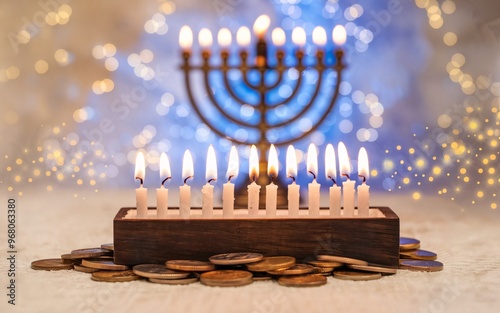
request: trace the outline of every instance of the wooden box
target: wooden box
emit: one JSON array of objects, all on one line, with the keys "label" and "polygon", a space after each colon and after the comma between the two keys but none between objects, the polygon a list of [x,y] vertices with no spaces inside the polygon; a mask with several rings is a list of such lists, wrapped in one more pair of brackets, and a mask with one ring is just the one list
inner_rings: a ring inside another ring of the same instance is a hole
[{"label": "wooden box", "polygon": [[[148,214],[151,218],[139,219],[134,217],[135,208],[121,208],[114,219],[114,255],[116,263],[130,265],[149,263],[163,263],[167,260],[176,259],[208,260],[209,257],[216,254],[234,252],[258,252],[266,256],[281,255],[294,256],[299,264],[312,260],[319,254],[328,254],[360,259],[376,264],[397,268],[399,260],[399,217],[388,207],[371,207],[369,217],[331,217],[326,215],[314,218],[306,216],[291,218],[284,215],[268,218],[262,215],[257,217],[239,216],[232,218],[224,218],[217,216],[207,219],[198,214],[185,220],[175,215],[166,219],[154,219],[156,208],[150,208]],[[198,212],[195,208],[191,212]]]}]

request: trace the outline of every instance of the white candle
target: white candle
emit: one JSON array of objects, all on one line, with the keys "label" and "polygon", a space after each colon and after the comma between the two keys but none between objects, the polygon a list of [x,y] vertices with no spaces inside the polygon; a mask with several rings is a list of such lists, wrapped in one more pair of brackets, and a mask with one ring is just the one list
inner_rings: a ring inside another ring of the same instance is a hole
[{"label": "white candle", "polygon": [[184,25],[181,29],[179,35],[179,44],[183,50],[187,52],[190,51],[193,43],[193,34],[191,30],[188,26]]},{"label": "white candle", "polygon": [[308,184],[308,191],[309,211],[309,215],[314,216],[318,216],[320,211],[320,184],[318,184],[316,180],[317,174],[317,152],[316,147],[312,142],[309,146],[307,156],[307,172],[313,176],[313,181]]},{"label": "white candle", "polygon": [[259,209],[259,195],[261,186],[257,185],[256,181],[259,175],[259,161],[257,149],[255,145],[252,145],[250,152],[249,161],[249,176],[252,183],[248,185],[248,211],[249,215],[258,215]]},{"label": "white candle", "polygon": [[143,187],[144,180],[145,176],[145,162],[143,153],[139,152],[136,157],[135,170],[135,179],[140,180],[140,187],[135,189],[136,193],[136,198],[137,218],[146,218],[148,210],[147,201],[147,189]]},{"label": "white candle", "polygon": [[363,178],[362,184],[357,187],[358,193],[358,216],[369,216],[369,187],[366,183],[366,179],[368,178],[369,174],[369,164],[366,150],[363,146],[359,151],[358,158],[358,176]]},{"label": "white candle", "polygon": [[202,28],[199,33],[198,36],[198,41],[200,45],[204,51],[209,50],[209,49],[212,45],[213,41],[212,35],[209,29],[205,28]]},{"label": "white candle", "polygon": [[350,180],[349,176],[351,171],[350,168],[350,162],[346,147],[343,142],[340,142],[338,148],[340,169],[341,175],[346,177],[348,179],[342,184],[343,188],[343,215],[345,216],[352,217],[354,214],[354,209],[355,187],[355,181]]},{"label": "white candle", "polygon": [[182,172],[182,176],[184,179],[184,185],[180,186],[179,191],[179,213],[182,218],[189,218],[190,214],[191,202],[191,190],[189,185],[187,185],[187,180],[193,177],[194,173],[192,157],[188,149],[186,150],[183,157]]},{"label": "white candle", "polygon": [[341,46],[345,44],[346,40],[346,30],[344,26],[340,25],[336,25],[333,30],[332,33],[332,38],[334,42],[337,46]]},{"label": "white candle", "polygon": [[331,216],[340,216],[341,212],[341,188],[336,184],[337,177],[336,160],[335,151],[332,145],[328,144],[326,148],[325,155],[325,175],[327,179],[331,179],[333,182],[333,186],[329,188],[329,210]]},{"label": "white candle", "polygon": [[249,43],[250,45],[251,37],[250,31],[247,26],[243,26],[238,29],[236,37],[237,44],[242,47],[248,47]]},{"label": "white candle", "polygon": [[223,186],[223,217],[232,217],[234,212],[234,184],[230,182],[231,179],[237,177],[239,170],[239,160],[237,150],[235,146],[232,146],[230,152],[228,166],[226,176],[228,177],[228,181]]},{"label": "white candle", "polygon": [[167,218],[168,208],[168,189],[164,187],[164,183],[171,178],[171,173],[169,161],[167,155],[163,152],[160,157],[160,173],[161,187],[156,189],[157,203],[157,218]]},{"label": "white candle", "polygon": [[256,20],[253,26],[254,33],[256,34],[259,39],[262,39],[270,25],[270,20],[269,16],[265,15],[260,15]]},{"label": "white candle", "polygon": [[287,177],[291,178],[294,181],[288,185],[288,216],[298,216],[299,212],[300,186],[296,184],[295,180],[297,175],[297,162],[296,155],[294,147],[290,145],[287,150],[286,161],[286,169]]},{"label": "white candle", "polygon": [[274,182],[278,175],[278,159],[277,152],[275,147],[272,143],[269,151],[268,162],[268,167],[267,171],[269,176],[271,180],[270,184],[266,186],[266,216],[275,216],[277,208],[277,192],[278,186]]},{"label": "white candle", "polygon": [[202,217],[211,217],[213,214],[213,196],[214,186],[209,183],[213,182],[217,180],[217,166],[215,153],[214,149],[211,144],[208,149],[206,164],[206,178],[207,182],[202,188]]}]

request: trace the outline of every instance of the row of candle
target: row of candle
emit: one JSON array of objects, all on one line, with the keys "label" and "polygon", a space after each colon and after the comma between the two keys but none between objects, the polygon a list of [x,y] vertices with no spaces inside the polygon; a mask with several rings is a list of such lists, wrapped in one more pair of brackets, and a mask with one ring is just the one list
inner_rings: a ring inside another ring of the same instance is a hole
[{"label": "row of candle", "polygon": [[[347,180],[342,183],[343,201],[343,216],[354,216],[355,194],[355,181],[351,180],[349,176],[351,172],[349,157],[345,146],[341,141],[338,147],[340,172]],[[337,182],[336,158],[333,146],[329,144],[326,148],[325,155],[325,176],[333,181],[333,185],[329,191],[329,208],[331,216],[341,216],[341,189]],[[213,216],[213,201],[214,187],[211,183],[217,180],[217,164],[214,148],[210,145],[208,150],[206,162],[206,183],[202,188],[202,217],[209,217]],[[309,144],[307,156],[307,172],[313,176],[313,181],[308,184],[308,215],[313,216],[319,216],[320,210],[320,185],[317,181],[317,151],[314,144]],[[288,186],[288,216],[299,216],[300,186],[295,183],[297,175],[297,165],[295,149],[290,145],[287,150],[286,159],[286,175],[293,181]],[[234,209],[234,184],[230,181],[238,175],[239,167],[239,159],[236,147],[233,146],[230,151],[227,173],[228,181],[223,184],[223,217],[233,217]],[[253,145],[250,150],[249,161],[249,176],[251,182],[248,186],[248,215],[258,215],[260,206],[259,195],[261,187],[256,182],[259,175],[259,160],[257,148]],[[268,157],[268,164],[267,173],[271,181],[266,187],[266,201],[265,206],[266,216],[275,216],[277,208],[277,191],[278,187],[274,182],[278,175],[278,158],[276,148],[271,145]],[[184,183],[179,190],[179,215],[187,219],[190,215],[191,203],[191,189],[187,182],[194,176],[193,161],[190,152],[186,150],[183,157],[182,176]],[[363,178],[362,184],[358,186],[358,216],[369,216],[369,187],[366,183],[369,171],[368,158],[365,148],[360,148],[358,158],[358,176]],[[166,218],[168,210],[168,189],[164,187],[165,182],[171,178],[170,164],[166,154],[162,153],[160,159],[160,173],[161,187],[157,189],[157,218]],[[143,187],[145,175],[145,162],[143,153],[139,152],[136,159],[135,170],[135,178],[140,180],[141,186],[136,189],[137,211],[137,218],[147,218],[147,189]]]}]

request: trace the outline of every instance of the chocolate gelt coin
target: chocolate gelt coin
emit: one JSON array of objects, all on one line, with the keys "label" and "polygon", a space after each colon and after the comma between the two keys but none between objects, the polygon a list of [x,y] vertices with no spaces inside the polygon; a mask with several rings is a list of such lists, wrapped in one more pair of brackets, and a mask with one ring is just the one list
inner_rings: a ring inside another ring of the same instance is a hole
[{"label": "chocolate gelt coin", "polygon": [[418,260],[428,260],[432,261],[437,259],[437,254],[433,252],[425,250],[417,249],[416,250],[400,251],[400,257],[403,258]]},{"label": "chocolate gelt coin", "polygon": [[379,273],[369,272],[356,271],[352,270],[343,270],[341,271],[334,271],[333,273],[333,277],[340,279],[347,280],[360,281],[371,280],[375,280],[380,278],[383,276]]},{"label": "chocolate gelt coin", "polygon": [[83,258],[81,266],[82,265],[86,267],[98,269],[103,270],[119,271],[128,270],[128,266],[124,265],[115,264],[112,260],[102,259],[84,259]]},{"label": "chocolate gelt coin", "polygon": [[420,241],[417,239],[406,237],[400,237],[400,249],[401,251],[406,250],[418,249],[420,246]]},{"label": "chocolate gelt coin", "polygon": [[368,265],[346,265],[350,268],[357,270],[372,272],[388,274],[396,274],[397,270],[396,268],[392,268],[379,265],[370,264]]},{"label": "chocolate gelt coin", "polygon": [[73,259],[77,259],[92,258],[107,255],[112,255],[112,251],[107,250],[100,248],[87,248],[83,249],[80,249],[71,251],[71,258]]},{"label": "chocolate gelt coin", "polygon": [[293,266],[296,262],[294,257],[286,256],[273,256],[271,257],[265,257],[260,261],[253,263],[247,264],[246,266],[249,271],[258,272],[265,272],[280,269],[285,269]]},{"label": "chocolate gelt coin", "polygon": [[240,270],[217,270],[206,272],[200,275],[200,282],[205,285],[210,286],[229,287],[242,286],[247,285],[253,282],[252,276],[253,276],[251,272]]},{"label": "chocolate gelt coin", "polygon": [[431,272],[435,272],[443,270],[444,266],[443,263],[437,261],[429,260],[419,260],[403,259],[405,260],[400,260],[400,264],[399,268],[414,271]]},{"label": "chocolate gelt coin", "polygon": [[369,263],[367,262],[362,260],[351,258],[339,256],[327,255],[318,255],[316,260],[323,261],[337,262],[341,263],[359,265],[366,265]]},{"label": "chocolate gelt coin", "polygon": [[100,271],[92,273],[91,279],[96,281],[111,282],[125,282],[137,280],[141,278],[141,277],[135,274],[134,274],[132,270],[126,270],[124,271]]},{"label": "chocolate gelt coin", "polygon": [[282,269],[267,271],[268,274],[281,276],[282,275],[299,275],[308,274],[313,272],[314,268],[312,265],[306,264],[297,264],[293,266],[285,269]]},{"label": "chocolate gelt coin", "polygon": [[173,285],[184,285],[194,283],[198,281],[198,277],[194,276],[190,277],[178,279],[167,279],[151,278],[147,279],[152,283],[164,284]]},{"label": "chocolate gelt coin", "polygon": [[199,271],[201,272],[214,270],[215,269],[215,265],[209,262],[200,261],[194,260],[168,260],[170,261],[166,261],[165,266],[169,269],[183,271],[195,271],[193,272]]},{"label": "chocolate gelt coin", "polygon": [[243,252],[238,252],[236,253],[228,253],[215,255],[209,258],[210,262],[217,265],[237,265],[251,263],[259,261],[263,259],[263,255],[259,253]]},{"label": "chocolate gelt coin", "polygon": [[327,280],[325,276],[314,274],[308,274],[304,275],[282,276],[277,280],[280,285],[291,287],[307,287],[320,286],[326,284]]},{"label": "chocolate gelt coin", "polygon": [[188,272],[179,271],[168,269],[164,265],[160,264],[141,264],[133,267],[133,272],[137,275],[144,277],[150,278],[167,279],[182,279],[187,277],[191,274]]},{"label": "chocolate gelt coin", "polygon": [[35,270],[45,270],[49,271],[62,270],[69,270],[73,269],[74,263],[58,258],[60,259],[45,259],[33,261],[31,264],[31,268]]}]

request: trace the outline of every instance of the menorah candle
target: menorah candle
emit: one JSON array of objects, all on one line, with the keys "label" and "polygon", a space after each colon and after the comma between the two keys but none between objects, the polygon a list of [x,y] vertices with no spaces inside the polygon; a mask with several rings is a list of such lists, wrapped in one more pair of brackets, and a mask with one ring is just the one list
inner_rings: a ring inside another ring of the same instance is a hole
[{"label": "menorah candle", "polygon": [[218,43],[222,48],[223,50],[227,51],[228,48],[231,44],[232,39],[231,32],[226,28],[221,28],[218,33],[217,39]]},{"label": "menorah candle", "polygon": [[331,216],[341,216],[341,188],[337,184],[336,179],[337,181],[336,158],[334,149],[331,144],[328,144],[326,148],[325,155],[325,175],[327,179],[331,179],[333,183],[333,186],[329,188],[329,210]]},{"label": "menorah candle", "polygon": [[160,156],[160,175],[161,187],[156,189],[157,207],[157,218],[167,218],[168,208],[168,189],[164,187],[165,182],[169,179],[171,179],[171,173],[169,161],[167,156],[163,151]]},{"label": "menorah candle", "polygon": [[354,216],[354,209],[355,187],[355,181],[350,180],[349,176],[351,171],[350,168],[350,162],[346,147],[343,142],[340,142],[338,147],[339,159],[340,171],[341,175],[346,177],[348,179],[342,184],[343,190],[343,210],[344,216]]},{"label": "menorah candle", "polygon": [[203,186],[201,191],[202,193],[202,217],[211,217],[213,214],[213,196],[214,186],[209,183],[213,182],[217,180],[217,166],[215,153],[214,149],[211,144],[208,149],[206,163],[206,177],[207,183]]},{"label": "menorah candle", "polygon": [[181,29],[179,33],[179,44],[185,53],[186,52],[190,52],[193,42],[193,34],[191,30],[188,26],[184,25]]},{"label": "menorah candle", "polygon": [[292,41],[293,43],[301,48],[303,48],[306,42],[306,35],[305,30],[301,27],[295,27],[292,32]]},{"label": "menorah candle", "polygon": [[327,39],[326,32],[324,28],[320,26],[316,26],[313,30],[312,36],[313,42],[314,44],[318,46],[323,47],[326,45]]},{"label": "menorah candle", "polygon": [[272,143],[269,150],[268,163],[268,170],[267,168],[268,175],[271,181],[269,185],[266,186],[266,216],[275,216],[277,207],[277,192],[278,186],[274,182],[278,175],[278,159],[277,152],[275,147]]},{"label": "menorah candle", "polygon": [[184,180],[184,184],[179,188],[179,211],[181,218],[188,218],[190,214],[191,202],[191,192],[190,187],[191,186],[187,185],[187,180],[193,177],[194,173],[192,157],[188,149],[186,150],[183,157],[182,172],[182,176]]},{"label": "menorah candle", "polygon": [[236,37],[237,44],[243,48],[246,48],[250,44],[251,38],[250,30],[245,26],[243,26],[238,29]]},{"label": "menorah candle", "polygon": [[223,217],[229,217],[233,216],[234,210],[234,184],[230,182],[232,178],[236,178],[238,174],[239,170],[239,160],[237,150],[235,146],[232,146],[230,152],[228,166],[227,170],[226,175],[228,179],[227,183],[223,184]]},{"label": "menorah candle", "polygon": [[319,215],[320,207],[320,184],[318,184],[316,179],[317,175],[317,153],[316,146],[311,143],[308,148],[307,159],[307,172],[313,176],[313,181],[308,184],[308,191],[309,211],[309,215],[315,216]]},{"label": "menorah candle", "polygon": [[288,185],[288,216],[298,216],[299,212],[300,187],[300,186],[296,184],[297,168],[297,162],[296,155],[294,147],[290,145],[287,150],[286,159],[286,170],[287,176],[293,180],[291,184]]},{"label": "menorah candle", "polygon": [[143,187],[144,180],[145,176],[145,161],[143,153],[139,152],[136,157],[135,168],[135,179],[140,180],[140,187],[135,189],[136,194],[136,198],[137,218],[146,218],[148,210],[147,201],[147,189]]},{"label": "menorah candle", "polygon": [[250,150],[249,163],[249,176],[252,183],[248,185],[248,211],[249,215],[258,215],[259,207],[259,195],[261,187],[256,183],[256,181],[259,175],[259,161],[257,149],[253,144]]},{"label": "menorah candle", "polygon": [[211,45],[212,47],[213,41],[212,35],[210,31],[210,30],[206,28],[202,28],[199,33],[198,35],[198,39],[199,43],[202,48],[202,52],[205,54],[209,54],[210,50]]},{"label": "menorah candle", "polygon": [[332,33],[332,39],[337,46],[341,46],[345,44],[347,35],[345,27],[341,25],[336,25],[333,30]]},{"label": "menorah candle", "polygon": [[271,34],[273,44],[277,47],[281,47],[285,44],[286,40],[286,36],[284,30],[281,28],[278,27],[274,29],[273,30]]},{"label": "menorah candle", "polygon": [[270,24],[270,18],[266,15],[260,15],[256,20],[253,26],[254,33],[255,33],[258,39],[257,46],[256,61],[256,65],[260,67],[265,67],[267,64],[267,45],[264,37]]},{"label": "menorah candle", "polygon": [[358,176],[363,178],[362,184],[357,186],[358,196],[358,216],[369,216],[369,186],[365,183],[369,175],[369,164],[366,150],[363,146],[359,151],[358,158]]}]

